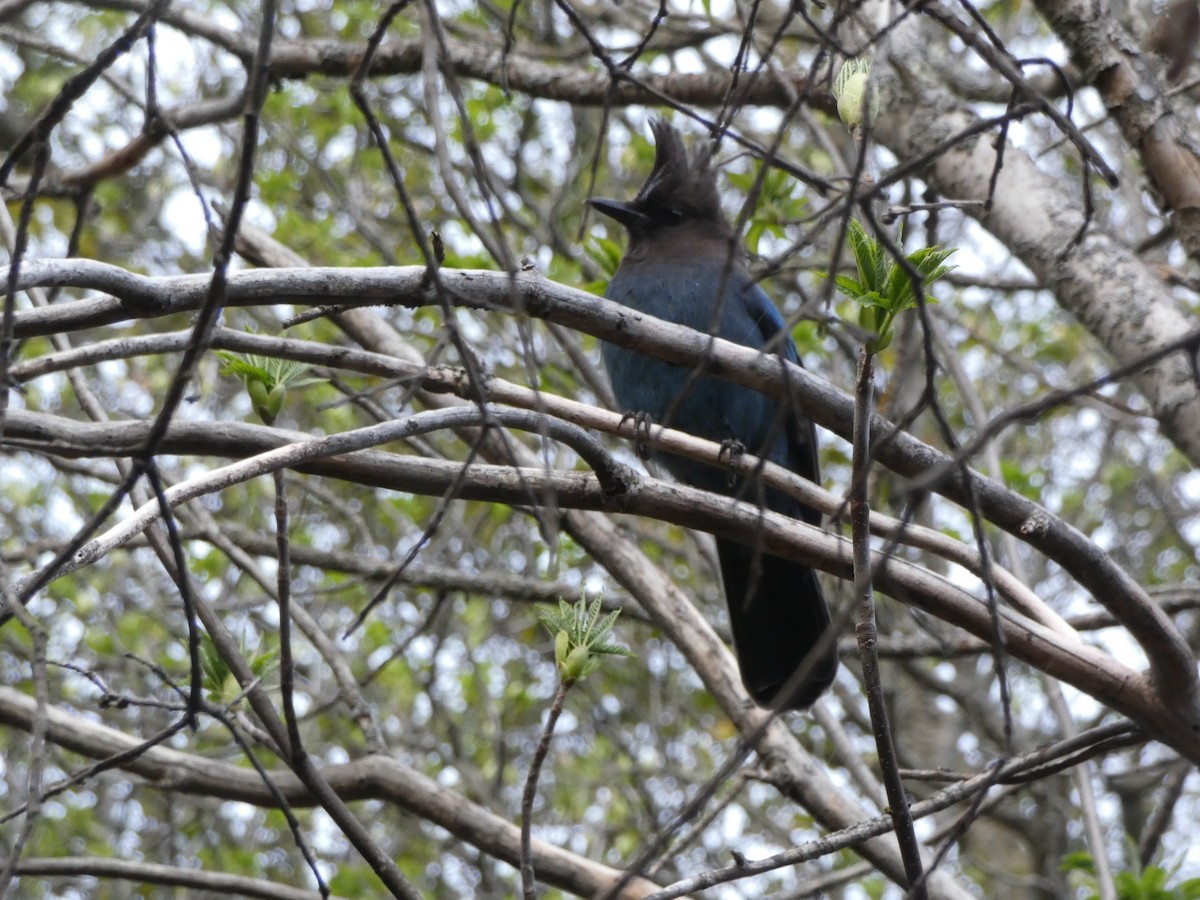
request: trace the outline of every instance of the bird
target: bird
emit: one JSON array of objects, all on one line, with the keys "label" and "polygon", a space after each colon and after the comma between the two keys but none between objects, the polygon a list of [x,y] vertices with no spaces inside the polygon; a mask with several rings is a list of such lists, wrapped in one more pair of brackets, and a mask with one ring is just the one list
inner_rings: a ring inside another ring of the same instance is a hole
[{"label": "bird", "polygon": [[[764,352],[774,352],[799,365],[799,356],[780,312],[738,258],[733,230],[722,212],[710,147],[702,147],[690,159],[680,132],[661,118],[650,122],[655,140],[655,160],[649,176],[631,202],[591,197],[590,206],[625,227],[627,248],[604,296],[626,307]],[[820,582],[811,567],[770,555],[733,539],[716,538],[717,552],[739,668],[745,689],[759,706],[780,710],[807,708],[830,686],[837,672],[836,641],[828,640],[817,646],[832,623]],[[762,393],[689,367],[679,366],[603,341],[601,351],[615,398],[623,411],[720,443],[733,453],[743,449],[783,466],[809,480],[819,482],[815,426],[792,408]],[[732,475],[728,470],[667,453],[655,456],[677,480],[697,488],[746,499],[811,524],[820,524],[820,513],[780,491]],[[809,671],[800,684],[790,685],[792,676],[805,664]]]}]

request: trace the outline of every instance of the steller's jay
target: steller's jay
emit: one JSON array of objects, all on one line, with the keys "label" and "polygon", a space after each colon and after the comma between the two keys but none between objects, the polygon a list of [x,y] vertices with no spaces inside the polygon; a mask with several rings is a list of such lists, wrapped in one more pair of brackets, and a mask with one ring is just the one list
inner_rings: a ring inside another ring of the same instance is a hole
[{"label": "steller's jay", "polygon": [[[656,158],[651,174],[632,202],[593,198],[589,204],[626,227],[629,239],[627,251],[607,288],[606,297],[624,306],[756,349],[770,348],[798,364],[798,355],[779,310],[736,260],[732,229],[721,211],[710,152],[702,149],[690,162],[680,134],[665,122],[655,121]],[[807,678],[784,697],[782,690],[831,624],[817,575],[807,566],[767,555],[745,544],[718,538],[717,548],[742,682],[758,705],[795,710],[811,705],[834,679],[838,663],[833,643],[812,661]],[[812,481],[819,480],[815,431],[812,423],[760,392],[607,343],[601,350],[619,406],[669,426],[734,447],[739,445]],[[818,525],[820,514],[777,490],[759,488],[710,465],[665,454],[660,461],[679,479],[690,486],[761,502],[768,508]]]}]

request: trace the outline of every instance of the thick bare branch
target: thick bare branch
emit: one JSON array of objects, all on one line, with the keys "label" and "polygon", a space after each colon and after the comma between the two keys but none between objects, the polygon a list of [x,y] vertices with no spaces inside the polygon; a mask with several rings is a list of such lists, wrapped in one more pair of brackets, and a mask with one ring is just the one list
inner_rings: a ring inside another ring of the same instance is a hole
[{"label": "thick bare branch", "polygon": [[[1194,658],[1176,628],[1136,582],[1090,540],[1034,502],[982,476],[973,474],[970,492],[955,461],[906,434],[879,415],[872,419],[877,461],[902,475],[922,479],[925,486],[956,502],[967,505],[972,491],[985,517],[1058,563],[1121,621],[1145,649],[1160,691],[1176,700],[1182,716],[1200,722],[1200,695]],[[703,362],[712,373],[776,396],[785,396],[779,359],[643,315],[634,315],[619,305],[533,275],[445,269],[440,274],[444,288],[463,306],[480,309],[505,309],[548,319],[689,367]],[[135,304],[144,315],[158,315],[189,310],[201,302],[208,283],[204,276],[142,277],[109,265],[83,260],[28,260],[22,269],[20,287],[61,285],[102,290],[115,295],[19,312],[14,331],[20,336],[107,324],[136,316],[126,304]],[[254,305],[275,302],[351,302],[422,306],[436,302],[421,267],[378,269],[279,269],[232,273],[228,289],[229,305]],[[853,399],[800,367],[787,365],[786,382],[804,415],[847,439],[853,432]]]}]

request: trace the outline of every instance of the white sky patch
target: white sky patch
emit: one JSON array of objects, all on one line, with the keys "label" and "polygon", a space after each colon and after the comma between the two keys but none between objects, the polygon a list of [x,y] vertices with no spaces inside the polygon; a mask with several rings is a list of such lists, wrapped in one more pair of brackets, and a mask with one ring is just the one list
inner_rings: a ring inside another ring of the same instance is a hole
[{"label": "white sky patch", "polygon": [[[20,60],[15,54],[0,48],[0,83],[11,84],[23,73],[24,67]],[[0,111],[9,108],[5,91],[0,91]]]},{"label": "white sky patch", "polygon": [[1181,476],[1176,483],[1176,490],[1179,498],[1193,514],[1184,522],[1184,530],[1188,540],[1193,546],[1200,545],[1200,471],[1192,471]]}]

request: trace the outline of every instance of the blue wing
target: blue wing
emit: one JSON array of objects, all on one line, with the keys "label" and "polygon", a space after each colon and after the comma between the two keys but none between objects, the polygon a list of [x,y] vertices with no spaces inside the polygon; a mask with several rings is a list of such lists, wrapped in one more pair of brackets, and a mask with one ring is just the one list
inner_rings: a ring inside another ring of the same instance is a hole
[{"label": "blue wing", "polygon": [[[780,440],[773,442],[773,460],[811,481],[819,483],[819,467],[815,429],[812,423],[800,414],[796,401],[792,397]],[[796,346],[789,333],[779,343],[779,335],[787,329],[784,317],[762,288],[743,272],[739,272],[742,281],[739,292],[745,311],[757,326],[758,347],[774,346],[785,359],[802,366]],[[805,507],[800,507],[803,518],[813,524],[820,523],[820,514]]]}]

